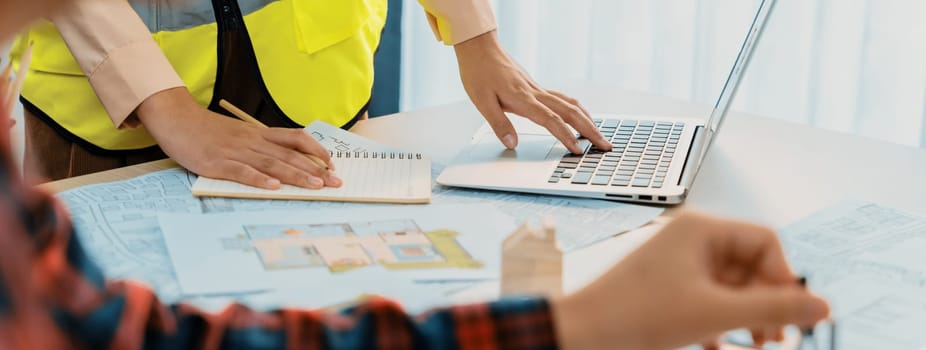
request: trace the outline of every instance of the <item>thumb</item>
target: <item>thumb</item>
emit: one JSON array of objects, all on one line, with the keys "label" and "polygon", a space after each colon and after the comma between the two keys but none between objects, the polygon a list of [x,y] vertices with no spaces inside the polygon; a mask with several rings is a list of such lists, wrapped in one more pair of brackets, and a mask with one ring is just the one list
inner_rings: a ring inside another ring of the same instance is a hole
[{"label": "thumb", "polygon": [[802,288],[795,286],[758,286],[737,290],[731,290],[719,299],[721,304],[717,309],[719,313],[718,317],[722,317],[721,323],[728,329],[739,328],[771,328],[789,325],[811,326],[828,317],[830,311],[828,303],[820,297]]}]

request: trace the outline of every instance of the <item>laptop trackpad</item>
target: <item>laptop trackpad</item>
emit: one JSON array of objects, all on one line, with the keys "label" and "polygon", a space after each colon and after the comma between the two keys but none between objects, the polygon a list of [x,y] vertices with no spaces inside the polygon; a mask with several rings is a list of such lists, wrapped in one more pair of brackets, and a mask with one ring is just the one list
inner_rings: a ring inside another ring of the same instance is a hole
[{"label": "laptop trackpad", "polygon": [[556,166],[557,161],[547,157],[559,142],[551,136],[534,135],[519,135],[519,143],[516,150],[507,150],[493,135],[487,135],[464,151],[458,157],[441,175],[438,181],[443,184],[463,186],[496,187],[519,187],[530,184],[545,183]]},{"label": "laptop trackpad", "polygon": [[534,135],[522,135],[519,135],[519,142],[517,148],[513,150],[506,149],[493,135],[484,138],[478,143],[468,152],[471,157],[466,157],[471,160],[479,162],[504,163],[517,163],[522,164],[536,162],[546,162],[550,153],[558,143],[556,139],[550,136]]}]

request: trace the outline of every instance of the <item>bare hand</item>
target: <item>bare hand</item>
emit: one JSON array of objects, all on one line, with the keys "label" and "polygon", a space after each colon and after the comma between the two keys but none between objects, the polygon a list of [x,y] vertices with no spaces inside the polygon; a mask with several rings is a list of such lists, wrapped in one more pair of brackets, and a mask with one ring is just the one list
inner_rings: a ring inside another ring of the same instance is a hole
[{"label": "bare hand", "polygon": [[594,283],[575,294],[554,302],[554,313],[560,339],[565,348],[588,349],[620,348],[625,349],[669,349],[699,343],[714,347],[718,336],[726,331],[741,328],[753,329],[754,336],[779,332],[786,325],[812,326],[829,315],[829,307],[825,301],[800,286],[785,258],[779,241],[773,231],[750,224],[717,219],[697,214],[684,214],[664,228],[661,232]]},{"label": "bare hand", "polygon": [[184,167],[202,176],[229,180],[266,189],[278,189],[282,183],[312,189],[319,189],[326,186],[339,188],[343,182],[327,170],[313,163],[306,155],[315,155],[333,168],[328,151],[302,129],[263,128],[214,113],[198,105],[184,87],[160,92],[147,100],[138,109],[138,117],[166,153]]},{"label": "bare hand", "polygon": [[498,137],[507,148],[514,149],[518,142],[517,133],[505,113],[508,112],[525,117],[546,128],[573,153],[582,153],[571,127],[587,138],[600,150],[610,150],[612,146],[596,128],[588,112],[574,99],[562,93],[541,88],[520,68],[512,60],[499,45],[496,32],[492,31],[455,46],[463,85],[473,103],[488,122]]}]

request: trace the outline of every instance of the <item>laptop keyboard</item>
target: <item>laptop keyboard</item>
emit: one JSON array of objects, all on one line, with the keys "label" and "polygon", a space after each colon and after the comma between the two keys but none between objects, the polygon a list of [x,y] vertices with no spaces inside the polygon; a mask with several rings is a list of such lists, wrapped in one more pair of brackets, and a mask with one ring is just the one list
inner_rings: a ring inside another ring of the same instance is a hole
[{"label": "laptop keyboard", "polygon": [[594,122],[605,138],[611,140],[613,148],[609,153],[591,146],[583,155],[566,154],[550,178],[549,183],[569,183],[579,185],[589,185],[646,188],[660,188],[664,186],[668,170],[675,153],[685,124],[681,123],[610,119],[604,120],[596,119]]}]

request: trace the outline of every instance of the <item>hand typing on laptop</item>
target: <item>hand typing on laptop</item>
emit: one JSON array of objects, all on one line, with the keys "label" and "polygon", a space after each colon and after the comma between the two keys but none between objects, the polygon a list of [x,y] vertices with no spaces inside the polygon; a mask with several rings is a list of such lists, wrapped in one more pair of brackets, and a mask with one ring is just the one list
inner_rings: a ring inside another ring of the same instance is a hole
[{"label": "hand typing on laptop", "polygon": [[589,140],[596,147],[605,151],[611,150],[612,145],[597,129],[589,113],[573,98],[559,92],[544,89],[536,84],[502,49],[495,32],[493,31],[455,46],[460,68],[462,82],[471,100],[490,125],[498,138],[507,148],[514,149],[518,143],[517,132],[505,113],[513,113],[524,117],[544,127],[572,153],[579,154],[584,152],[570,127]]}]

